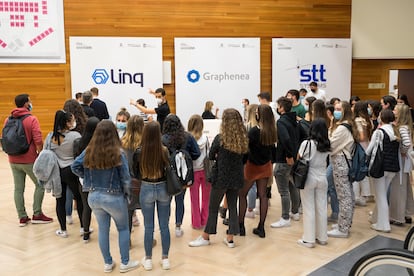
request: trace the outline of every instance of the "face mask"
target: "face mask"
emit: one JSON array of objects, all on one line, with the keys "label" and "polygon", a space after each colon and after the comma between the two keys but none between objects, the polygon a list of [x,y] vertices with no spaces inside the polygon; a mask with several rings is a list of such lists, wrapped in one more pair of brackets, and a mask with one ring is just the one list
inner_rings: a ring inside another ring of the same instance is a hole
[{"label": "face mask", "polygon": [[282,115],[279,110],[278,108],[276,111],[279,116],[281,116]]},{"label": "face mask", "polygon": [[312,92],[315,92],[317,90],[315,89],[311,89]]},{"label": "face mask", "polygon": [[304,107],[305,111],[309,111],[309,105],[304,105]]},{"label": "face mask", "polygon": [[342,117],[342,112],[340,111],[335,110],[333,114],[333,115],[336,120],[340,120]]},{"label": "face mask", "polygon": [[300,101],[304,99],[305,97],[304,96],[300,96],[299,99]]},{"label": "face mask", "polygon": [[33,107],[33,105],[31,104],[29,104],[28,109],[30,111],[32,111]]},{"label": "face mask", "polygon": [[367,109],[368,115],[370,115],[371,117],[372,113],[372,109],[368,107]]},{"label": "face mask", "polygon": [[76,121],[74,121],[74,124],[68,129],[72,130],[75,129],[77,124],[76,125]]},{"label": "face mask", "polygon": [[160,105],[162,103],[162,99],[161,98],[157,98],[156,100],[158,105]]},{"label": "face mask", "polygon": [[127,123],[125,122],[116,122],[116,125],[117,129],[124,130],[126,129]]}]

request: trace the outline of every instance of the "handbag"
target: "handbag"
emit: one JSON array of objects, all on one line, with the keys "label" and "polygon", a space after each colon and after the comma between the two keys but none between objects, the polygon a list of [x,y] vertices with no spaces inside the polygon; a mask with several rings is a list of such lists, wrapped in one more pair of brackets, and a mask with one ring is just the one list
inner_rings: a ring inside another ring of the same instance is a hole
[{"label": "handbag", "polygon": [[165,169],[166,180],[167,186],[167,193],[171,196],[177,195],[183,191],[183,187],[179,179],[177,174],[173,168],[172,169],[171,165],[168,165]]},{"label": "handbag", "polygon": [[212,174],[212,168],[215,162],[214,160],[210,160],[208,155],[209,151],[209,143],[207,138],[206,149],[206,155],[203,161],[203,165],[205,174],[205,176],[208,182],[211,182]]},{"label": "handbag", "polygon": [[293,166],[291,172],[293,179],[294,184],[296,188],[300,189],[304,189],[308,173],[309,167],[309,161],[304,159],[303,156],[309,144],[309,157],[311,154],[311,148],[310,141],[309,139],[302,153],[301,157],[297,160],[295,162]]}]

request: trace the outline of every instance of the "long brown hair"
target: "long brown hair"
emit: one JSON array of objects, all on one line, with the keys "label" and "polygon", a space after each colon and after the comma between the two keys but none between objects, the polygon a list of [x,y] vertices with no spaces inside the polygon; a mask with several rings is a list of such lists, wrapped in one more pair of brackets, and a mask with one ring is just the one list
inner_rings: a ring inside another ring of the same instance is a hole
[{"label": "long brown hair", "polygon": [[367,125],[364,130],[364,132],[368,138],[368,140],[370,140],[372,135],[373,130],[372,129],[372,125],[370,117],[368,113],[368,102],[366,101],[359,101],[355,103],[353,112],[353,116],[354,120],[358,117],[362,118],[366,121]]},{"label": "long brown hair", "polygon": [[90,142],[86,148],[86,151],[84,161],[84,166],[91,169],[107,169],[115,167],[121,165],[121,145],[117,131],[114,123],[108,120],[102,120],[97,126]]},{"label": "long brown hair", "polygon": [[243,124],[243,120],[240,114],[235,108],[229,108],[224,110],[222,118],[222,121],[220,129],[221,137],[221,144],[224,148],[228,150],[236,153],[241,154],[247,153],[248,149],[248,142],[247,133],[246,129]]},{"label": "long brown hair", "polygon": [[258,125],[258,122],[256,118],[256,112],[259,105],[255,104],[250,104],[247,108],[248,115],[247,124],[247,130],[248,130],[253,127]]},{"label": "long brown hair", "polygon": [[203,125],[203,120],[201,116],[197,114],[195,114],[191,116],[188,122],[188,126],[187,128],[189,132],[193,135],[196,140],[199,140],[202,135],[203,131],[204,123]]},{"label": "long brown hair", "polygon": [[261,144],[266,146],[273,145],[277,140],[276,124],[275,121],[272,109],[269,105],[260,105],[257,110],[258,114],[260,130],[260,142]]},{"label": "long brown hair", "polygon": [[155,179],[161,178],[164,174],[164,169],[168,164],[168,152],[167,148],[162,145],[161,138],[161,133],[160,126],[158,122],[153,121],[148,123],[144,127],[141,143],[141,154],[139,162],[139,167],[142,177],[142,178]]},{"label": "long brown hair", "polygon": [[125,133],[121,140],[122,146],[124,149],[133,150],[137,149],[140,145],[144,126],[144,123],[143,118],[137,115],[133,115],[128,119],[127,124],[126,132]]},{"label": "long brown hair", "polygon": [[353,121],[353,113],[351,107],[351,105],[346,101],[342,101],[338,104],[341,104],[342,114],[342,118],[334,124],[334,130],[336,129],[338,125],[340,125],[346,121],[346,123],[350,125],[352,129],[352,133],[354,140],[358,141],[359,139],[359,134],[355,124]]}]

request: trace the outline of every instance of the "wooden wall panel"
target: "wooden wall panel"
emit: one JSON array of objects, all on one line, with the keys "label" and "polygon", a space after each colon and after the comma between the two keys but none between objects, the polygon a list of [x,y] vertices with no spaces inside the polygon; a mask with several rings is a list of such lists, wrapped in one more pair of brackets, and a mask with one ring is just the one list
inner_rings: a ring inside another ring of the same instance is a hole
[{"label": "wooden wall panel", "polygon": [[[256,0],[252,1],[242,0],[211,1],[197,0],[181,0],[177,1],[165,0],[142,0],[138,1],[128,0],[109,1],[95,0],[64,0],[64,6],[66,47],[67,51],[67,63],[62,65],[46,64],[0,64],[0,120],[4,119],[13,107],[13,100],[15,95],[22,92],[28,92],[33,100],[34,108],[33,113],[39,117],[44,134],[51,130],[55,111],[63,106],[64,101],[71,97],[70,76],[70,57],[68,40],[70,36],[151,36],[163,38],[163,59],[172,61],[174,78],[174,37],[261,37],[261,91],[271,91],[271,37],[300,38],[350,38],[351,0]],[[173,84],[165,86],[172,109],[175,112],[175,89]]]}]

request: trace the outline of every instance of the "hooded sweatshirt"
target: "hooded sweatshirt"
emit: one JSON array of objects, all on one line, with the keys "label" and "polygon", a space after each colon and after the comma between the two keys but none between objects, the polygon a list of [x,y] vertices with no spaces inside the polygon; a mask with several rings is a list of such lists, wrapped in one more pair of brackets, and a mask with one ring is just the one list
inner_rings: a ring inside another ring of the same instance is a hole
[{"label": "hooded sweatshirt", "polygon": [[287,112],[282,114],[280,118],[277,122],[278,141],[277,143],[275,163],[286,163],[286,158],[292,158],[292,157],[296,160],[298,150],[299,146],[299,130],[298,125],[296,121],[296,112]]},{"label": "hooded sweatshirt", "polygon": [[205,134],[201,134],[203,135],[197,140],[197,143],[199,147],[201,155],[195,160],[193,162],[193,167],[194,171],[199,171],[204,169],[204,165],[203,162],[206,156],[208,157],[208,152],[210,147],[210,143],[208,140],[207,136]]},{"label": "hooded sweatshirt", "polygon": [[[19,155],[12,156],[10,155],[8,156],[9,160],[9,163],[22,164],[33,164],[36,159],[38,155],[36,148],[38,146],[43,146],[42,137],[39,121],[36,117],[32,115],[25,118],[22,123],[24,128],[27,141],[30,145],[29,149],[26,153]],[[32,114],[24,107],[19,108],[15,108],[10,114],[14,117],[20,117],[27,114]],[[7,117],[4,124],[5,126],[8,120]]]}]

